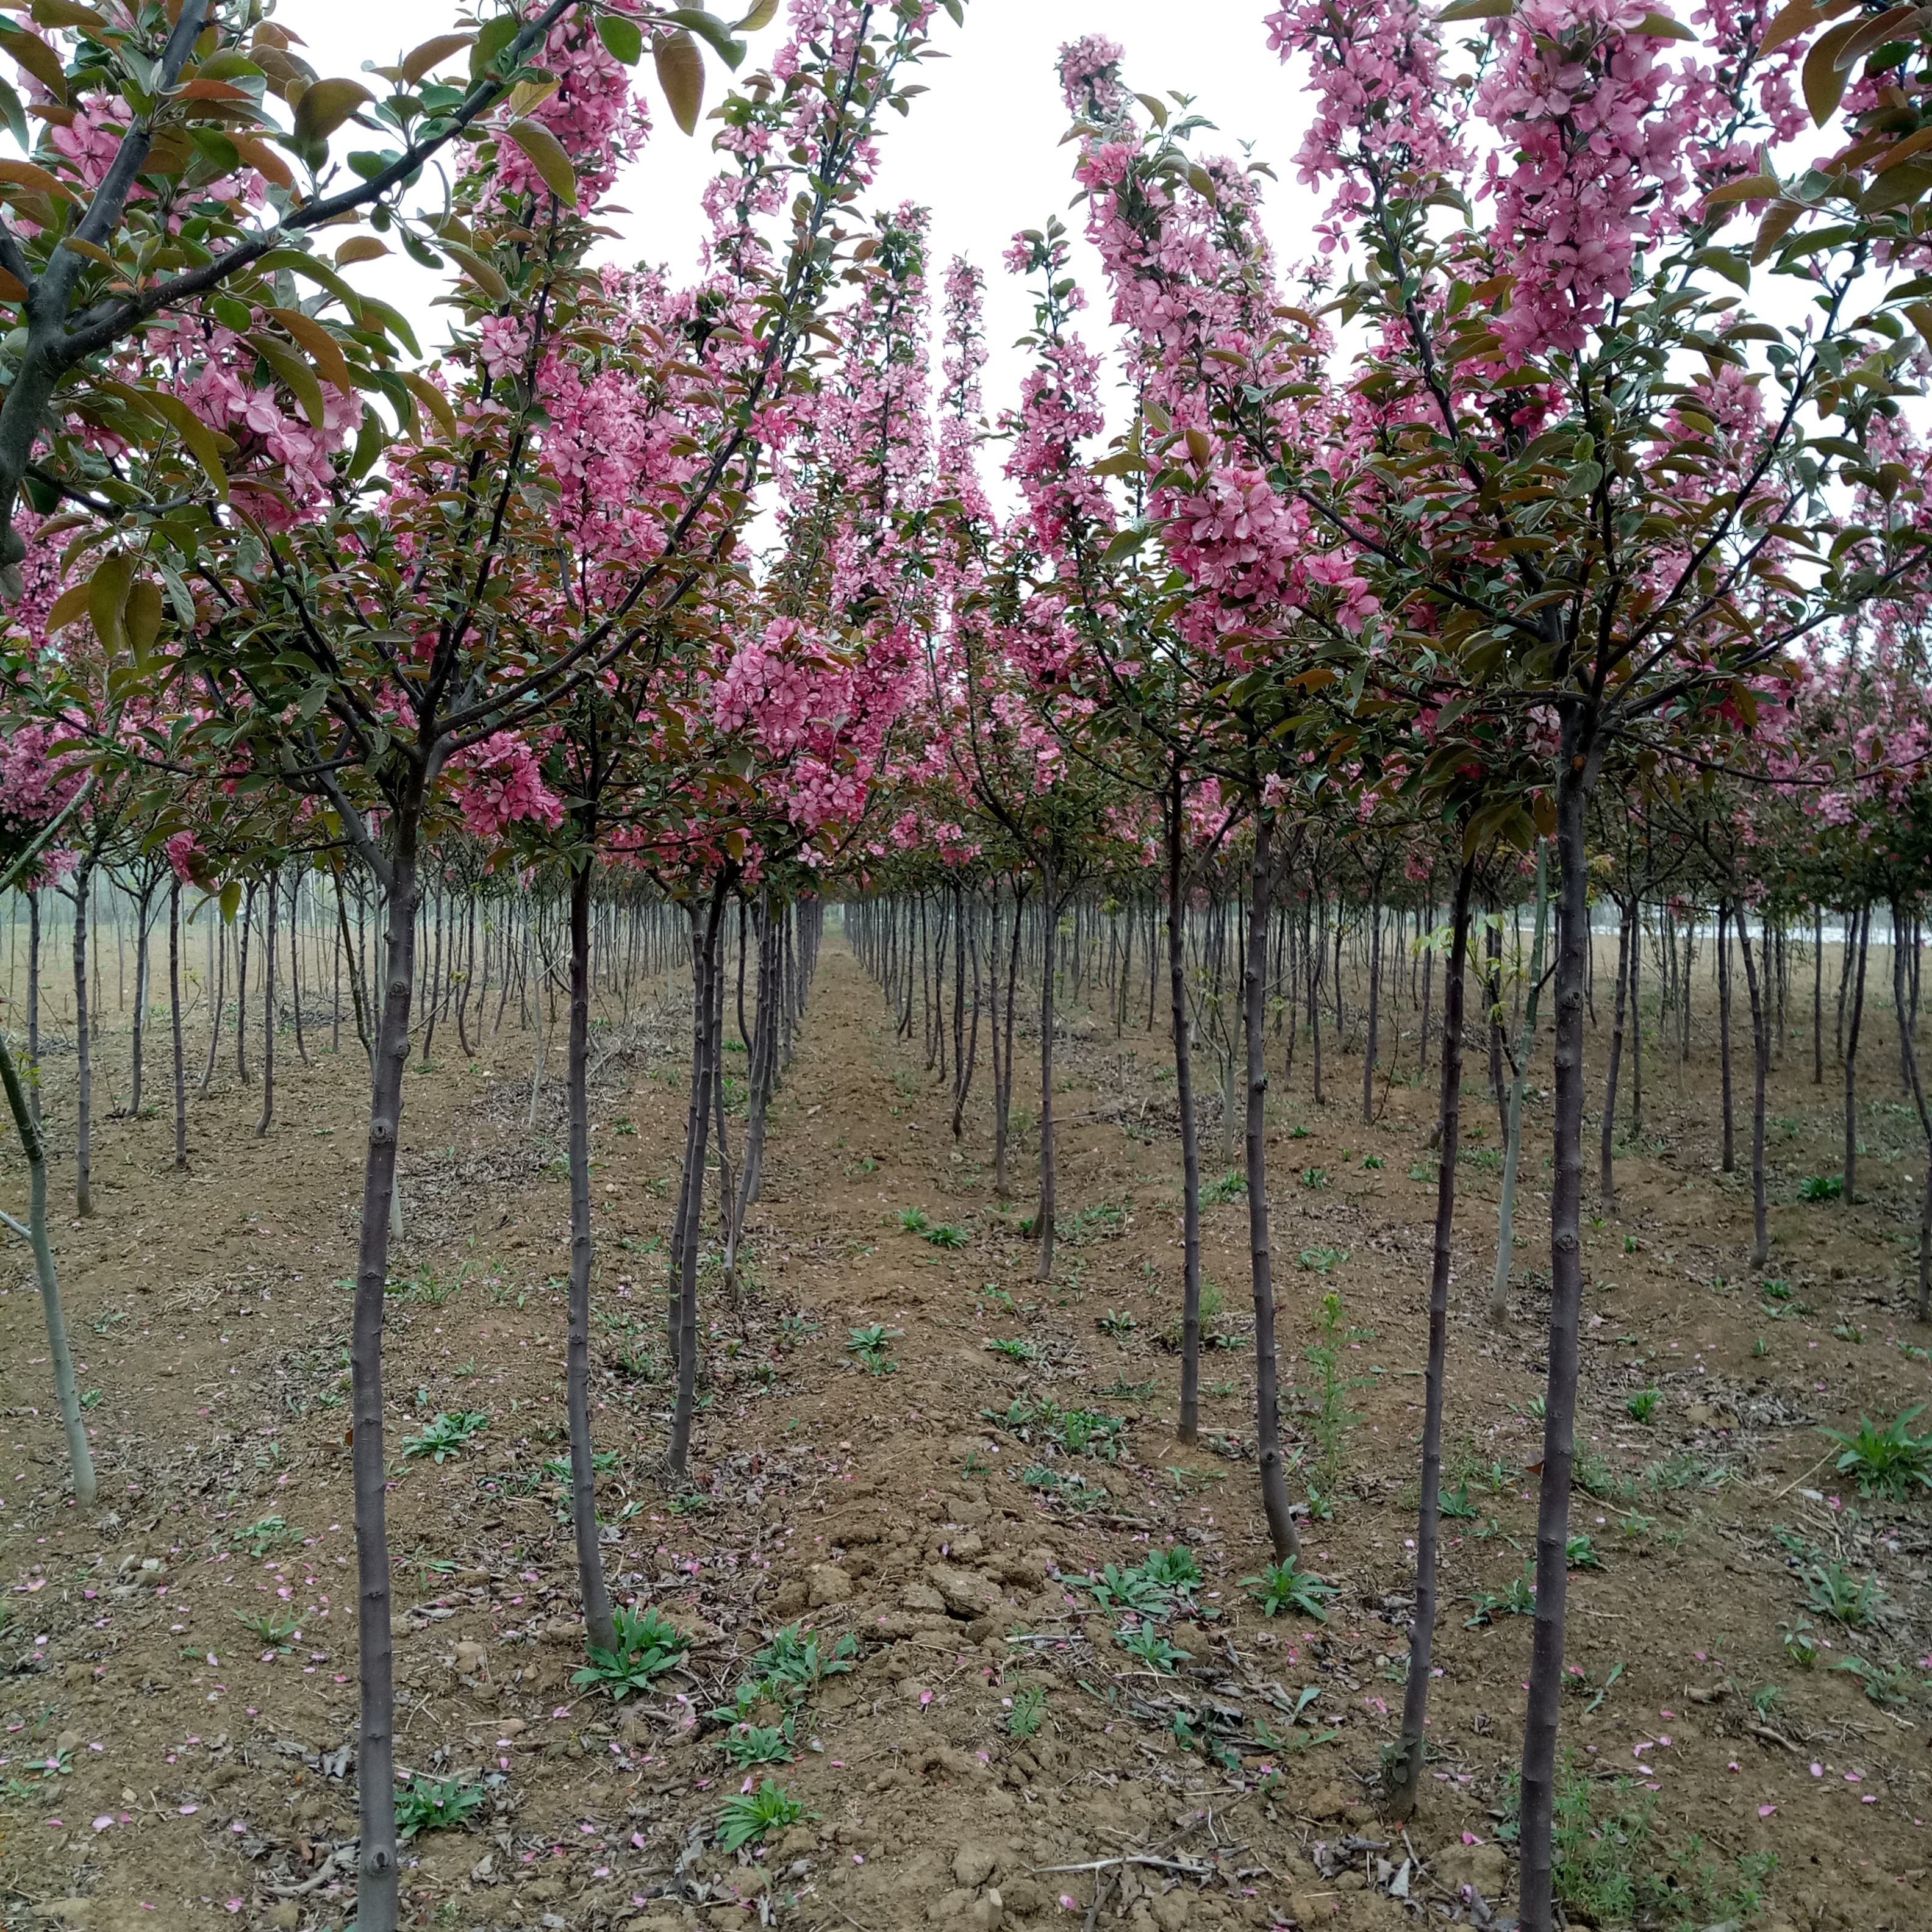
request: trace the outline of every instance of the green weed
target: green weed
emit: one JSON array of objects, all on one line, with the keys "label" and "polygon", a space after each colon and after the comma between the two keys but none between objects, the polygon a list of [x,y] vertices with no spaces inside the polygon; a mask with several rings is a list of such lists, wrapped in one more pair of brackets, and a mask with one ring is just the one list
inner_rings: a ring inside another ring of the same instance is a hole
[{"label": "green weed", "polygon": [[1040,1731],[1046,1714],[1047,1700],[1046,1691],[1035,1685],[1018,1689],[1010,1700],[1006,1722],[1008,1735],[1018,1742],[1030,1738]]},{"label": "green weed", "polygon": [[1325,1624],[1328,1618],[1324,1600],[1337,1597],[1339,1591],[1317,1576],[1301,1570],[1295,1557],[1270,1563],[1262,1574],[1240,1579],[1242,1585],[1257,1599],[1267,1618],[1292,1611]]},{"label": "green weed", "polygon": [[1822,1429],[1820,1432],[1844,1448],[1834,1466],[1838,1473],[1855,1477],[1862,1494],[1882,1493],[1900,1500],[1915,1487],[1932,1488],[1932,1436],[1913,1436],[1910,1426],[1927,1406],[1922,1403],[1903,1412],[1881,1430],[1861,1414],[1859,1427],[1855,1433]]},{"label": "green weed", "polygon": [[715,1834],[718,1848],[728,1854],[774,1832],[789,1828],[809,1815],[802,1802],[793,1798],[768,1778],[753,1792],[734,1794],[725,1801]]},{"label": "green weed", "polygon": [[426,1778],[418,1776],[395,1792],[396,1834],[406,1841],[426,1831],[469,1826],[486,1802],[488,1792],[482,1784],[463,1783],[455,1779]]},{"label": "green weed", "polygon": [[610,1650],[590,1646],[588,1664],[574,1674],[572,1682],[582,1688],[608,1689],[615,1702],[621,1702],[626,1695],[646,1691],[656,1677],[682,1663],[688,1651],[691,1639],[661,1616],[654,1607],[638,1612],[621,1608],[613,1612],[616,1646]]},{"label": "green weed", "polygon": [[418,1435],[405,1439],[403,1447],[405,1456],[430,1456],[438,1465],[457,1456],[475,1436],[486,1430],[490,1422],[487,1413],[480,1411],[436,1414]]}]

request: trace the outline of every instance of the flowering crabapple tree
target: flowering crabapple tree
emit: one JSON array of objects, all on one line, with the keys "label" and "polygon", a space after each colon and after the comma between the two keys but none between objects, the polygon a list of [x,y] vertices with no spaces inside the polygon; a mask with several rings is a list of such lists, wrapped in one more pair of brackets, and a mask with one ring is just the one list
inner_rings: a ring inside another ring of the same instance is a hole
[{"label": "flowering crabapple tree", "polygon": [[[312,802],[326,839],[353,850],[387,897],[387,968],[374,1060],[353,1354],[362,1668],[361,1924],[393,1925],[397,1902],[380,1375],[382,1309],[423,842],[444,824],[551,818],[561,807],[540,776],[544,722],[586,687],[664,647],[674,613],[707,581],[748,514],[768,407],[784,395],[796,346],[832,275],[838,212],[872,159],[873,126],[924,44],[922,7],[809,12],[771,73],[752,76],[723,110],[729,184],[716,198],[721,220],[760,231],[733,272],[753,282],[740,313],[713,322],[701,290],[689,313],[720,341],[706,399],[675,394],[686,343],[626,309],[623,289],[581,268],[595,203],[646,122],[626,70],[586,13],[562,19],[518,70],[532,86],[488,121],[446,213],[409,219],[412,236],[462,268],[459,332],[439,383],[419,376],[393,395],[412,434],[374,472],[380,442],[332,452],[326,491],[266,455],[218,518],[201,505],[183,611],[170,594],[154,647],[136,659],[139,674],[171,700],[146,755],[226,784],[280,785]],[[567,578],[556,538],[558,506],[592,446],[617,468],[590,482],[625,524],[597,552],[593,576]],[[634,358],[629,383],[669,382],[677,416],[602,441],[597,419],[626,380],[597,385],[594,363],[607,321]],[[158,536],[148,550],[121,544],[131,581],[174,568]],[[576,151],[530,133],[547,110],[561,118]]]},{"label": "flowering crabapple tree", "polygon": [[[1550,1924],[1550,1852],[1580,1286],[1580,1055],[1587,922],[1583,810],[1614,743],[1654,754],[1726,706],[1749,729],[1748,679],[1838,611],[1923,569],[1923,540],[1898,521],[1840,540],[1825,493],[1840,465],[1866,467],[1868,424],[1894,414],[1911,382],[1915,215],[1874,207],[1833,227],[1792,217],[1804,238],[1729,245],[1721,230],[1737,207],[1772,195],[1759,158],[1803,132],[1790,42],[1779,50],[1760,8],[1712,9],[1712,47],[1667,58],[1691,31],[1640,8],[1566,1],[1450,9],[1479,20],[1466,73],[1443,28],[1414,9],[1310,3],[1270,16],[1276,44],[1308,78],[1315,106],[1298,165],[1333,194],[1304,304],[1267,300],[1267,254],[1241,171],[1193,158],[1186,122],[1144,128],[1109,75],[1099,74],[1081,162],[1118,309],[1160,351],[1187,404],[1152,417],[1183,523],[1228,544],[1233,588],[1289,581],[1312,545],[1356,634],[1395,664],[1444,736],[1432,760],[1468,756],[1454,722],[1474,706],[1515,714],[1514,742],[1541,742],[1542,770],[1498,784],[1464,828],[1471,844],[1537,822],[1555,836],[1558,867],[1552,1326],[1538,1540],[1537,1633],[1523,1763],[1523,1923]],[[1753,271],[1769,263],[1815,286],[1810,316],[1781,328],[1743,308]],[[1316,307],[1347,324],[1366,351],[1342,365]],[[1848,434],[1820,436],[1814,426],[1837,414]]]}]

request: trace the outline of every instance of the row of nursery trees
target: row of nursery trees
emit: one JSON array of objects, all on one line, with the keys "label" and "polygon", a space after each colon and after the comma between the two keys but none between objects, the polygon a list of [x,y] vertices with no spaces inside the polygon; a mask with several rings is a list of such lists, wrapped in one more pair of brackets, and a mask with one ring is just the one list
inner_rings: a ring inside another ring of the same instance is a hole
[{"label": "row of nursery trees", "polygon": [[[74,1211],[84,1220],[95,1212],[91,1184],[96,1071],[107,1081],[110,1118],[148,1115],[158,949],[164,943],[176,1168],[186,1168],[189,1094],[206,1093],[224,1067],[241,1088],[260,1087],[260,1137],[274,1123],[278,1040],[307,1066],[311,1041],[328,1054],[341,1050],[345,1027],[366,1057],[373,1053],[382,979],[381,910],[363,874],[292,860],[222,900],[188,890],[163,861],[157,877],[130,834],[109,854],[47,886],[26,885],[8,928],[7,978],[22,989],[28,1105],[38,1120],[46,1084],[41,1040],[44,1011],[57,1053],[74,1054]],[[423,942],[418,950],[412,1006],[423,1066],[429,1067],[439,1024],[466,1058],[498,1039],[512,1013],[515,1033],[535,1034],[528,1114],[535,1124],[553,1066],[560,994],[567,1004],[570,979],[569,880],[556,868],[492,874],[477,842],[460,832],[441,842],[424,868]],[[668,988],[690,964],[682,910],[638,873],[597,877],[586,938],[588,996],[604,1002],[625,1051],[642,985],[661,979]],[[776,911],[781,1059],[788,1063],[799,983],[795,907],[784,901]],[[741,1047],[749,1048],[743,1016],[746,968],[762,945],[771,903],[740,893],[735,951],[726,930],[727,971],[735,961]],[[98,1057],[109,1011],[130,1022],[125,1099]],[[70,973],[47,976],[43,896],[50,890],[65,919]],[[104,924],[112,933],[114,996],[104,997]]]},{"label": "row of nursery trees", "polygon": [[[1762,1250],[1762,1076],[1793,992],[1794,942],[1843,908],[1856,927],[1843,1058],[1849,1100],[1874,911],[1912,928],[1922,910],[1928,800],[1928,453],[1912,420],[1932,341],[1932,16],[1873,0],[1708,0],[1696,29],[1626,0],[1290,0],[1264,22],[1298,88],[1299,173],[1329,195],[1313,261],[1277,262],[1263,222],[1264,169],[1220,152],[1190,103],[1129,90],[1120,49],[1090,38],[1062,51],[1086,238],[1104,276],[1107,332],[1089,339],[1058,222],[1015,240],[1006,265],[1036,290],[1018,394],[988,416],[980,270],[956,262],[934,298],[922,210],[867,211],[888,111],[910,112],[929,0],[799,0],[767,66],[741,72],[776,0],[731,22],[639,0],[486,1],[476,16],[357,80],[317,76],[285,18],[254,1],[46,2],[0,38],[20,73],[0,110],[26,158],[0,161],[0,569],[7,597],[6,884],[92,903],[91,871],[158,881],[271,960],[321,894],[368,1048],[369,1123],[351,1357],[361,1646],[358,1924],[398,1920],[381,1339],[405,1066],[492,968],[467,912],[478,893],[558,886],[555,925],[524,921],[568,962],[572,1492],[590,1642],[622,1642],[596,1547],[586,1392],[588,1004],[609,910],[649,895],[693,970],[692,1087],[668,1318],[680,1372],[669,1468],[689,1453],[698,1262],[728,982],[725,948],[741,917],[758,1013],[752,1088],[768,1090],[831,892],[910,1024],[909,983],[950,961],[950,1021],[919,999],[962,1104],[985,1014],[1004,1119],[1012,1082],[1018,965],[1030,947],[1040,1065],[1037,1226],[1042,1274],[1053,1268],[1055,998],[1047,946],[1088,921],[1138,948],[1175,1054],[1188,1263],[1184,1432],[1195,1427],[1198,1327],[1198,1036],[1243,1127],[1251,1222],[1260,1480],[1279,1556],[1294,1555],[1278,1419],[1264,1107],[1271,1000],[1307,1018],[1340,998],[1344,926],[1366,938],[1364,1106],[1377,1105],[1378,1000],[1411,1000],[1419,937],[1440,1152],[1414,1627],[1390,1803],[1416,1799],[1435,1615],[1449,1262],[1466,1040],[1516,1123],[1546,991],[1553,1058],[1548,1383],[1522,1768],[1521,1923],[1546,1932],[1575,1412],[1591,905],[1619,909],[1616,1016],[1641,992],[1641,908],[1668,908],[1664,974],[1673,987],[1710,944],[1684,908],[1716,909],[1748,996],[1758,1099],[1752,1114]],[[653,110],[639,83],[689,133],[708,66],[737,76],[712,113],[706,249],[691,284],[590,263],[610,184],[643,154]],[[398,250],[448,278],[449,343],[422,356],[406,318],[358,285],[358,266]],[[28,1083],[1,1056],[57,1360],[64,1364],[44,1210],[46,1166]],[[1528,908],[1530,960],[1504,1022],[1489,906]],[[88,1039],[84,916],[74,923],[78,1038]],[[78,1414],[68,1406],[77,1491],[92,1492]],[[1109,436],[1103,376],[1117,375],[1125,424]]]}]

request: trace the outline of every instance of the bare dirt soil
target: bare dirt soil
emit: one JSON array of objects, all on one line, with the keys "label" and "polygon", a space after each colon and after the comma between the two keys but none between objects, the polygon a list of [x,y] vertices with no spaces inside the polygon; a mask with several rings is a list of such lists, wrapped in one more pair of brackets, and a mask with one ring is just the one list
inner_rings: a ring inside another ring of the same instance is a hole
[{"label": "bare dirt soil", "polygon": [[[1378,1750],[1395,1733],[1406,1654],[1432,1187],[1433,1077],[1408,1085],[1415,1015],[1396,1076],[1360,1120],[1360,1064],[1330,1036],[1329,1105],[1310,1104],[1305,1041],[1269,1138],[1292,1480],[1333,1502],[1306,1527],[1306,1564],[1337,1591],[1324,1622],[1264,1616],[1243,1580],[1265,1561],[1252,1436],[1246,1202],[1230,1181],[1206,1209],[1204,1269],[1225,1299],[1203,1388],[1207,1440],[1184,1448],[1174,1432],[1180,1228],[1171,1060],[1159,1034],[1076,1009],[1059,1050],[1064,1232],[1054,1280],[994,1198],[986,1107],[952,1140],[949,1096],[830,934],[798,1053],[776,1107],[747,1286],[736,1306],[714,1274],[704,1288],[710,1330],[695,1485],[673,1493],[658,1474],[670,1402],[664,1375],[662,1250],[688,1082],[683,994],[602,1030],[594,1106],[598,1267],[593,1390],[610,1573],[626,1601],[650,1605],[692,1640],[687,1664],[618,1706],[572,1684],[584,1659],[567,1526],[560,1518],[567,1216],[560,1090],[546,1084],[531,1125],[531,1038],[513,1018],[474,1062],[440,1040],[436,1065],[410,1078],[403,1190],[387,1344],[400,1762],[481,1794],[462,1826],[411,1841],[411,1925],[1360,1928],[1486,1921],[1512,1889],[1545,1284],[1546,1102],[1532,1100],[1507,1329],[1483,1306],[1493,1255],[1498,1127],[1472,1054],[1445,1441],[1448,1522],[1431,1760],[1418,1818],[1396,1832],[1376,1812]],[[1704,1926],[1731,1919],[1808,1932],[1928,1927],[1928,1517],[1834,1476],[1818,1426],[1855,1426],[1927,1399],[1928,1337],[1910,1318],[1916,1184],[1925,1150],[1898,1104],[1889,1014],[1867,1015],[1857,1206],[1800,1201],[1802,1181],[1836,1172],[1838,1078],[1812,1084],[1808,1023],[1773,1077],[1773,1258],[1765,1279],[1748,1268],[1746,1175],[1718,1172],[1714,1053],[1702,1030],[1681,1094],[1667,1048],[1648,1042],[1642,1135],[1620,1154],[1622,1214],[1588,1226],[1566,1819],[1574,1923]],[[100,1208],[57,1246],[103,1498],[91,1515],[68,1492],[44,1328],[24,1244],[0,1273],[0,1922],[116,1931],[232,1924],[340,1928],[352,1870],[356,1616],[348,1453],[344,1445],[352,1258],[367,1100],[352,1035],[338,1055],[280,1042],[277,1120],[258,1138],[259,1088],[216,1086],[193,1103],[191,1174],[172,1172],[164,1077],[160,1114],[98,1130]],[[772,1633],[818,1632],[820,1670],[796,1702],[748,1690],[744,1713],[793,1761],[727,1761],[712,1714],[766,1675]],[[741,1856],[712,1834],[728,1798],[768,1778],[805,1808]],[[46,1086],[63,1199],[70,1201],[71,1042],[50,1021]],[[434,1416],[481,1414],[469,1442],[442,1461],[404,1452]],[[1177,1544],[1202,1580],[1150,1592],[1142,1565]],[[103,1112],[124,1090],[127,1040],[110,1034]],[[1740,1166],[1748,1165],[1748,1035],[1739,1025]],[[1856,1628],[1820,1607],[1874,1579]],[[878,1372],[848,1345],[877,1324]],[[24,1198],[16,1154],[5,1164],[7,1203]],[[1204,1131],[1210,1176],[1220,1173],[1218,1126]]]}]

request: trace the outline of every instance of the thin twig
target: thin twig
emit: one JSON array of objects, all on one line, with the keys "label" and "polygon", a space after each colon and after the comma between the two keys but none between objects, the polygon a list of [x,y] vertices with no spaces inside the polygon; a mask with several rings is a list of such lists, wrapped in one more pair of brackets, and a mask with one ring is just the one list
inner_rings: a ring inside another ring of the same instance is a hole
[{"label": "thin twig", "polygon": [[1834,1450],[1829,1450],[1778,1492],[1774,1501],[1780,1500],[1799,1484],[1816,1473],[1838,1452]]},{"label": "thin twig", "polygon": [[1032,1875],[1066,1874],[1100,1871],[1131,1865],[1144,1865],[1179,1872],[1188,1876],[1202,1877],[1214,1876],[1213,1865],[1180,1862],[1148,1854],[1130,1854],[1079,1864],[1054,1867],[1029,1868]]}]

